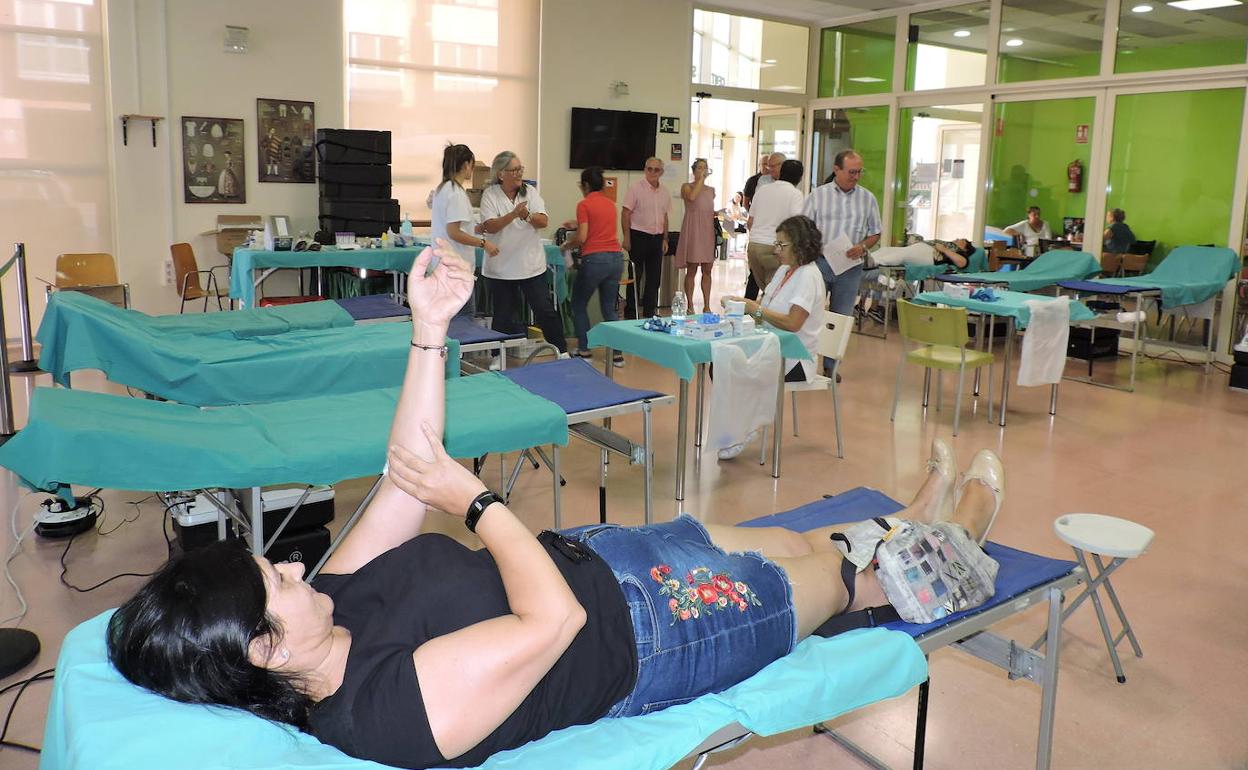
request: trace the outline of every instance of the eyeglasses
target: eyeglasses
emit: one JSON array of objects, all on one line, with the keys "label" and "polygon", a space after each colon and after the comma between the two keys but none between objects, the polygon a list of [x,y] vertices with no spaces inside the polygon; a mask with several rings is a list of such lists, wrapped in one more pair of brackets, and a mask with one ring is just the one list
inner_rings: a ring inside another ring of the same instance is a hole
[{"label": "eyeglasses", "polygon": [[504,173],[514,174],[518,174],[522,175],[525,170],[525,166],[519,166],[519,167],[504,169]]},{"label": "eyeglasses", "polygon": [[774,242],[774,247],[778,249],[782,248],[786,248],[792,245],[791,242],[783,242],[778,240]]},{"label": "eyeglasses", "polygon": [[651,167],[648,166],[643,169],[647,172],[662,172],[664,169],[661,167]]},{"label": "eyeglasses", "polygon": [[858,169],[852,170],[842,169],[846,175],[854,177],[860,177],[865,173],[865,169]]}]

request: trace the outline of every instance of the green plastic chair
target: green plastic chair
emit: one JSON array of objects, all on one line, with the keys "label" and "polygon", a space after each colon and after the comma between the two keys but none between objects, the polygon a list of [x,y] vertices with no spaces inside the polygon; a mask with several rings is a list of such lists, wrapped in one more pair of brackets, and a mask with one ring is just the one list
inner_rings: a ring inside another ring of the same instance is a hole
[{"label": "green plastic chair", "polygon": [[[923,405],[927,407],[932,369],[958,371],[958,384],[953,431],[955,437],[958,433],[960,412],[966,370],[989,366],[988,380],[989,384],[988,400],[991,408],[992,367],[996,357],[990,352],[980,352],[966,347],[969,341],[966,308],[948,308],[920,305],[904,300],[898,300],[897,307],[900,332],[902,339],[902,355],[898,365],[894,398],[890,421],[895,421],[904,366],[907,362],[925,367]],[[907,351],[907,340],[920,344],[915,349]]]}]

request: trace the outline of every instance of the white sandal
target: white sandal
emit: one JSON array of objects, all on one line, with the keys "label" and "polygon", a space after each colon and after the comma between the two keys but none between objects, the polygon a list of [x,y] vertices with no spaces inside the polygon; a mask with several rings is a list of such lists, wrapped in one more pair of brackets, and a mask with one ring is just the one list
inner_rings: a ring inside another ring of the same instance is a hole
[{"label": "white sandal", "polygon": [[951,520],[954,512],[958,473],[954,451],[944,439],[936,438],[932,441],[930,456],[925,468],[929,474],[934,470],[940,474],[942,487],[940,492],[929,504],[927,512],[928,520],[934,522]]},{"label": "white sandal", "polygon": [[983,484],[992,492],[994,500],[994,508],[988,524],[984,532],[977,542],[981,545],[985,542],[1002,506],[1005,488],[1004,470],[1000,458],[989,449],[982,449],[976,454],[957,489],[957,499],[961,500],[962,490],[969,482],[976,481]]}]

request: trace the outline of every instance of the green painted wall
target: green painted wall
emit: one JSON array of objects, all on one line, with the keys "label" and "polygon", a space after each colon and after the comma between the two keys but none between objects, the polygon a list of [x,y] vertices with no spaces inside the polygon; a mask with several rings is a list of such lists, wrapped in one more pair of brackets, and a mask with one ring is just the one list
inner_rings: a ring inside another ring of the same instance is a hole
[{"label": "green painted wall", "polygon": [[[824,97],[887,93],[892,90],[892,74],[895,43],[892,30],[881,32],[851,26],[823,29],[821,34],[818,97]],[[879,78],[880,82],[861,83],[849,80],[856,77]],[[837,77],[839,40],[840,78]]]},{"label": "green painted wall", "polygon": [[[991,226],[1005,227],[1025,218],[1027,206],[1040,206],[1044,218],[1056,234],[1060,231],[1063,216],[1082,217],[1086,208],[1086,185],[1093,131],[1094,98],[1082,98],[997,104],[994,113],[995,135],[993,139],[986,223]],[[1067,165],[1076,158],[1083,162],[1085,183],[1082,193],[1067,192]],[[1076,144],[1076,127],[1081,124],[1089,125],[1089,144]]]},{"label": "green painted wall", "polygon": [[1248,50],[1248,41],[1243,38],[1228,39],[1214,39],[1193,43],[1186,43],[1157,47],[1129,47],[1135,52],[1125,55],[1122,49],[1128,48],[1119,42],[1119,51],[1115,61],[1115,72],[1126,73],[1234,64],[1243,64]]},{"label": "green painted wall", "polygon": [[1098,75],[1100,66],[1100,53],[1096,52],[1042,62],[1014,55],[1004,54],[999,55],[998,64],[998,82],[1007,83]]},{"label": "green painted wall", "polygon": [[865,172],[860,181],[860,185],[873,193],[879,203],[883,205],[884,195],[886,158],[888,142],[888,126],[889,108],[885,106],[879,107],[853,108],[845,110],[851,126],[851,145],[863,158]]},{"label": "green painted wall", "polygon": [[908,195],[914,115],[917,110],[909,108],[899,110],[898,124],[897,157],[894,177],[891,181],[894,192],[894,202],[892,216],[891,231],[888,237],[883,240],[882,245],[904,245],[906,225],[906,204]]},{"label": "green painted wall", "polygon": [[1242,88],[1127,95],[1117,97],[1107,196],[1107,208],[1121,207],[1138,239],[1158,241],[1151,264],[1156,265],[1174,246],[1208,243],[1226,247],[1245,94]]}]

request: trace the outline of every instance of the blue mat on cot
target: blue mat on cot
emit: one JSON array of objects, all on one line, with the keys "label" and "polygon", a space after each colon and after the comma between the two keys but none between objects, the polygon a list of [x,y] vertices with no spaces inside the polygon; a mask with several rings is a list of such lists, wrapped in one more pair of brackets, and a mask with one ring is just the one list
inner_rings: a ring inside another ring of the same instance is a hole
[{"label": "blue mat on cot", "polygon": [[410,310],[406,305],[395,302],[391,294],[377,294],[338,299],[334,301],[356,321],[361,321],[391,318],[406,318],[410,316]]},{"label": "blue mat on cot", "polygon": [[634,389],[617,384],[595,369],[587,361],[576,359],[565,359],[505,370],[500,373],[528,391],[555,403],[570,414],[635,402],[666,395],[656,391]]},{"label": "blue mat on cot", "polygon": [[[1021,593],[1069,573],[1076,566],[1074,561],[1052,559],[989,542],[985,546],[986,552],[1000,564],[994,596],[986,605],[954,614],[936,623],[924,625],[911,624],[901,621],[885,624],[886,628],[902,631],[916,637],[968,615],[974,614],[1004,603]],[[747,521],[739,525],[747,527],[781,526],[798,531],[805,531],[822,526],[858,521],[878,516],[893,515],[905,507],[877,490],[859,487],[829,498],[821,499],[788,511]]]},{"label": "blue mat on cot", "polygon": [[[876,702],[904,694],[927,677],[926,658],[909,635],[878,628],[853,631],[830,639],[810,638],[800,643],[793,652],[728,690],[647,715],[623,719],[602,719],[590,725],[568,727],[517,749],[496,754],[480,767],[489,770],[545,770],[552,767],[590,766],[605,770],[659,770],[673,766],[718,729],[736,722],[761,735],[771,735],[820,722]],[[351,758],[303,733],[233,710],[176,703],[128,684],[107,662],[103,636],[109,612],[73,628],[62,644],[45,731],[42,767],[63,770],[121,770],[183,768],[198,770],[258,770],[263,767],[314,770],[360,770],[383,766]],[[808,527],[831,523],[807,511],[801,520]]]},{"label": "blue mat on cot", "polygon": [[1079,292],[1118,296],[1149,291],[1159,291],[1161,286],[1137,286],[1079,280],[1081,281],[1059,281],[1058,286]]},{"label": "blue mat on cot", "polygon": [[480,325],[461,317],[453,318],[448,328],[448,337],[455,339],[462,345],[472,344],[484,342],[497,342],[524,338],[526,335],[522,333],[509,334],[497,331]]}]

